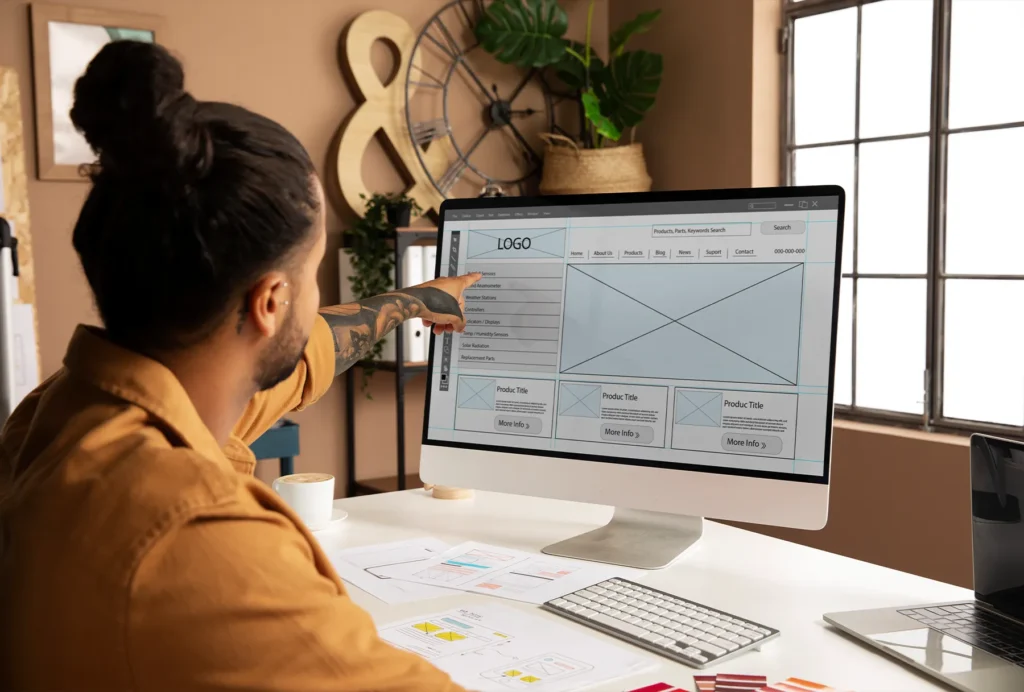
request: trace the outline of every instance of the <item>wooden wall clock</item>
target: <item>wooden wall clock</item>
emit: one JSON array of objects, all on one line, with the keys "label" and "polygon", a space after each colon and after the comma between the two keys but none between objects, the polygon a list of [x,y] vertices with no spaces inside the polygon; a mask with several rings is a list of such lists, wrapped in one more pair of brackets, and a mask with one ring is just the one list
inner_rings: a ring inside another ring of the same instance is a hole
[{"label": "wooden wall clock", "polygon": [[[405,78],[406,101],[405,108],[406,128],[418,160],[420,171],[442,197],[471,197],[484,193],[525,194],[533,190],[541,167],[543,146],[540,135],[555,129],[554,97],[542,73],[500,63],[480,47],[473,30],[486,11],[486,0],[452,0],[433,15],[416,37]],[[438,166],[439,149],[444,152],[443,165]]]}]

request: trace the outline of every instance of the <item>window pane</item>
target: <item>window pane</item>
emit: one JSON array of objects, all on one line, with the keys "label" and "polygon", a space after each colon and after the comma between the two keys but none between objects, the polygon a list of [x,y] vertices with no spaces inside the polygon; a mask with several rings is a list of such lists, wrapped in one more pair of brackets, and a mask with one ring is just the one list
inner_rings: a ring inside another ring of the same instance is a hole
[{"label": "window pane", "polygon": [[1024,321],[1013,317],[1024,304],[1024,282],[1011,280],[948,280],[945,291],[945,319],[943,415],[947,417],[1020,426],[1024,423],[1024,359],[1020,356],[1024,343]]},{"label": "window pane", "polygon": [[926,281],[922,279],[859,279],[856,314],[857,323],[856,344],[856,398],[858,407],[913,413],[923,413],[923,394],[926,342]]},{"label": "window pane", "polygon": [[952,273],[998,274],[1024,274],[1024,230],[1016,213],[1011,213],[1024,190],[1024,168],[1021,164],[1021,156],[1024,151],[1024,129],[1017,128],[950,135],[948,140],[947,189],[946,271]]},{"label": "window pane", "polygon": [[839,185],[846,191],[846,208],[844,216],[844,234],[842,266],[843,272],[849,273],[853,271],[853,224],[852,226],[854,149],[853,144],[830,147],[819,147],[796,150],[794,162],[794,184],[799,185]]},{"label": "window pane", "polygon": [[850,405],[852,401],[852,290],[853,279],[843,278],[841,282],[837,337],[835,373],[834,403],[841,405]]},{"label": "window pane", "polygon": [[1020,86],[1024,80],[1024,43],[1021,39],[1021,30],[1024,25],[1024,3],[1017,0],[953,0],[951,20],[950,89],[950,127],[955,128],[1024,120],[1024,90]]},{"label": "window pane", "polygon": [[861,106],[860,137],[869,137],[928,132],[931,83],[932,4],[928,1],[890,1],[867,4],[862,8],[861,51]]},{"label": "window pane", "polygon": [[858,273],[926,273],[927,265],[928,181],[928,137],[863,144],[860,148],[858,203]]},{"label": "window pane", "polygon": [[794,20],[794,140],[796,144],[802,144],[852,139],[854,135],[855,103],[857,9],[852,8]]}]

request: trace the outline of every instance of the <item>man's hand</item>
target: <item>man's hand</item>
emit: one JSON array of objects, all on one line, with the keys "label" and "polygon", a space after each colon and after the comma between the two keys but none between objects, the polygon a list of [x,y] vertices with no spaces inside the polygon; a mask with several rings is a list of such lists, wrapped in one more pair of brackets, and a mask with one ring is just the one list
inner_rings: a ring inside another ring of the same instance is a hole
[{"label": "man's hand", "polygon": [[[464,291],[482,278],[481,273],[473,273],[456,277],[444,277],[419,285],[414,289],[426,289],[419,294],[427,310],[421,317],[426,328],[432,328],[435,334],[454,331],[461,332],[465,327],[464,311],[465,307]],[[443,295],[438,295],[435,291]]]}]

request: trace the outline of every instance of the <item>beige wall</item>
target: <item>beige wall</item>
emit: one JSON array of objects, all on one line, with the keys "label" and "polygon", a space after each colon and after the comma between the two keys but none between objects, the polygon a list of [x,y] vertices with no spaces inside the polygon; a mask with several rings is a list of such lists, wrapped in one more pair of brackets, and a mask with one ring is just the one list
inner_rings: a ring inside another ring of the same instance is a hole
[{"label": "beige wall", "polygon": [[[338,60],[339,37],[352,18],[369,9],[387,9],[407,18],[413,27],[420,27],[444,2],[438,0],[60,0],[65,4],[157,14],[166,19],[159,39],[179,56],[186,68],[186,86],[199,98],[236,102],[281,122],[303,142],[322,172],[328,164],[328,155],[339,125],[354,107],[354,100],[343,79]],[[59,368],[68,339],[77,323],[96,321],[91,298],[70,241],[71,229],[88,188],[85,183],[45,182],[34,179],[35,161],[30,158],[30,203],[36,266],[41,362],[45,377]],[[294,417],[302,424],[300,468],[344,474],[344,395],[340,383],[318,405]],[[387,390],[394,385],[389,374],[377,375],[374,401],[358,400],[359,462],[361,478],[393,474],[394,443],[393,400]],[[28,10],[28,2],[0,0],[0,64],[16,67],[21,77],[28,152],[35,151]],[[337,249],[341,230],[352,218],[350,210],[335,207],[328,212],[329,246],[319,280],[325,303],[338,301]],[[371,189],[385,191],[399,188],[400,180],[378,144],[373,145],[360,165]],[[414,381],[408,392],[409,458],[417,460],[424,384]],[[599,0],[594,37],[599,46],[607,43],[607,0]],[[583,0],[567,0],[575,33],[580,34],[587,4]],[[273,467],[260,470],[262,477],[272,476]]]},{"label": "beige wall", "polygon": [[713,2],[702,0],[610,0],[608,25],[613,29],[640,12],[661,9],[663,14],[649,33],[634,38],[628,47],[662,53],[664,60],[664,74],[656,105],[638,129],[638,139],[644,144],[655,189],[696,189],[751,186],[753,125],[751,102],[754,53],[754,23],[753,0],[732,0]]}]

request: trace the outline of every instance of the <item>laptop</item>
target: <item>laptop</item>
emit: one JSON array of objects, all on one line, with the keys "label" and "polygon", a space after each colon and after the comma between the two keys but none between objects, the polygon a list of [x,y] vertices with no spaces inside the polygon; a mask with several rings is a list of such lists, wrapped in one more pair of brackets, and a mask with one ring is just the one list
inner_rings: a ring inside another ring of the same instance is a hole
[{"label": "laptop", "polygon": [[1024,528],[1021,506],[1024,495],[1024,444],[982,435],[973,435],[970,448],[972,514],[975,599],[970,601],[824,614],[824,620],[840,630],[964,692],[1016,692],[1024,690]]}]

